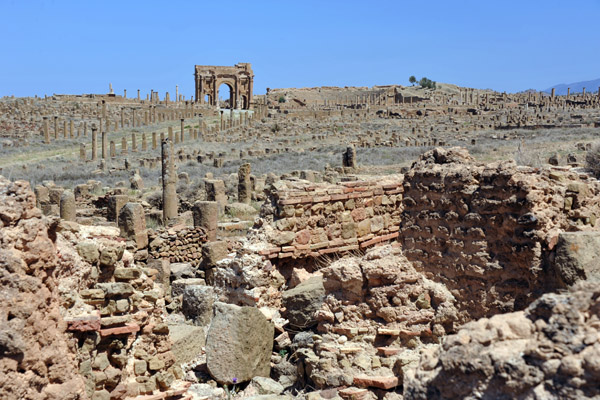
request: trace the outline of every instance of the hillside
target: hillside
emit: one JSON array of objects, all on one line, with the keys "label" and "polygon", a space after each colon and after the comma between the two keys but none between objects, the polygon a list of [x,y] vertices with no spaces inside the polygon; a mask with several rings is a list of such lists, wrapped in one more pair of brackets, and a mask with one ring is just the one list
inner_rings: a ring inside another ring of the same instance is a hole
[{"label": "hillside", "polygon": [[585,86],[587,93],[592,92],[596,93],[600,85],[600,78],[593,80],[576,82],[574,83],[562,84],[558,84],[542,91],[550,94],[553,87],[556,95],[567,95],[567,89],[570,88],[572,93],[581,93]]}]

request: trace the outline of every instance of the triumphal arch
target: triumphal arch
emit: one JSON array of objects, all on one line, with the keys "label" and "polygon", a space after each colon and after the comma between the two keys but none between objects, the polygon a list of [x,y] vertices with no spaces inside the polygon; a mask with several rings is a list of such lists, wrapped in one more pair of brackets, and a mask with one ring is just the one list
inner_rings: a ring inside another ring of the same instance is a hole
[{"label": "triumphal arch", "polygon": [[230,90],[230,95],[229,104],[231,108],[240,109],[249,109],[253,93],[253,80],[254,76],[250,63],[238,63],[232,67],[230,66],[213,66],[195,65],[195,97],[196,101],[202,104],[207,103],[214,106],[218,105],[219,94],[218,92],[219,88],[222,84],[226,84]]}]

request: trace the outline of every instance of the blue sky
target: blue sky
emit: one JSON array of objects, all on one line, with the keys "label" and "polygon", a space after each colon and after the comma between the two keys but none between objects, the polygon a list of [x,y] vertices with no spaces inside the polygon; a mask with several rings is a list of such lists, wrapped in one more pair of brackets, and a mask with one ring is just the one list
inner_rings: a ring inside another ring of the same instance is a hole
[{"label": "blue sky", "polygon": [[176,84],[186,96],[193,94],[193,65],[232,65],[238,62],[252,62],[255,77],[255,93],[264,93],[265,88],[324,86],[369,86],[381,84],[407,84],[409,75],[466,86],[512,92],[531,88],[544,89],[552,85],[600,78],[600,0],[578,1],[412,1],[263,1],[116,1],[0,0],[0,94],[21,96],[60,93],[106,93],[110,81],[118,94],[126,88],[131,96],[140,88],[143,95],[151,90],[174,93]]}]

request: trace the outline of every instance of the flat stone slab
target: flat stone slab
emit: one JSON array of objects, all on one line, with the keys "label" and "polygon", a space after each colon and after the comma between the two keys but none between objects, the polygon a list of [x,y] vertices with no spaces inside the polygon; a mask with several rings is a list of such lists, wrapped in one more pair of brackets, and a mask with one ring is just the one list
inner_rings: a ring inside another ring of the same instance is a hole
[{"label": "flat stone slab", "polygon": [[362,375],[358,376],[355,376],[353,381],[354,385],[361,387],[374,387],[387,390],[396,387],[398,384],[398,378],[394,376],[371,376]]}]

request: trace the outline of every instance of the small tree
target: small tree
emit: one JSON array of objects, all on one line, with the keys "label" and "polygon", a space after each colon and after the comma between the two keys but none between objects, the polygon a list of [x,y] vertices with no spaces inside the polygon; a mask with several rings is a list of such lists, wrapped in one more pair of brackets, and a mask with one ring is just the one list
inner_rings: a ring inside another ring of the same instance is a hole
[{"label": "small tree", "polygon": [[419,85],[424,88],[435,89],[436,87],[436,83],[433,81],[425,77],[424,77],[419,81]]},{"label": "small tree", "polygon": [[286,101],[285,95],[284,97],[283,95],[279,97],[278,102],[281,103],[285,103]]},{"label": "small tree", "polygon": [[414,85],[417,81],[416,77],[415,76],[411,76],[409,77],[409,81],[414,87]]}]

